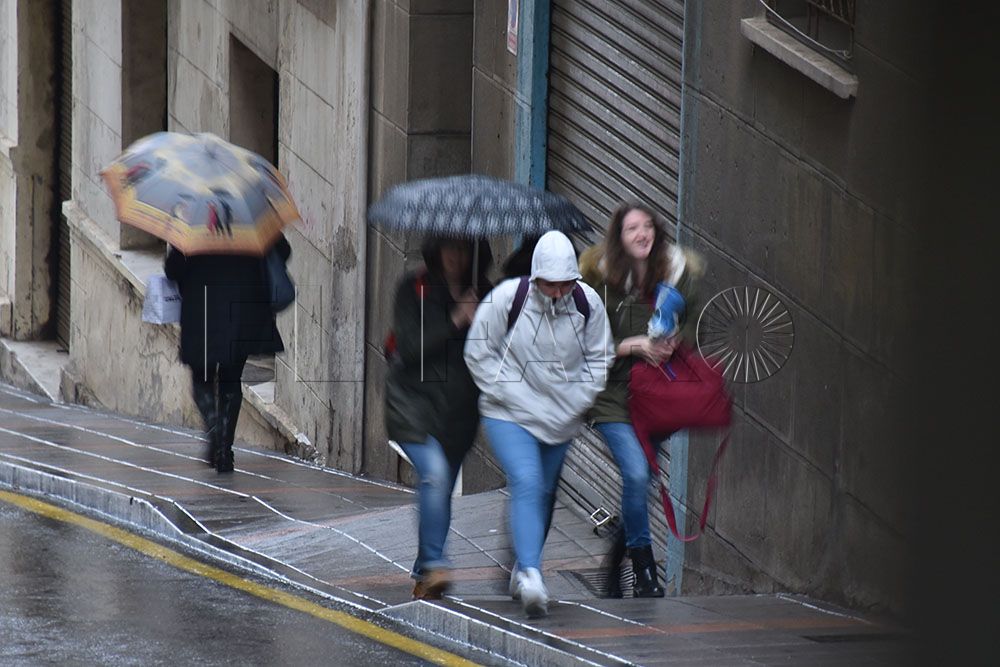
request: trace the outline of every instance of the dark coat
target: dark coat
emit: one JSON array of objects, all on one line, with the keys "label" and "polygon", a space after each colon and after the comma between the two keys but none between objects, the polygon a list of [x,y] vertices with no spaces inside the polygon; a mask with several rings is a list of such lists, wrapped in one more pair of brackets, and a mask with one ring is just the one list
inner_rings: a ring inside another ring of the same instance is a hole
[{"label": "dark coat", "polygon": [[[182,299],[180,356],[181,362],[198,368],[205,364],[232,364],[249,355],[279,352],[285,350],[270,305],[270,295],[263,258],[237,255],[195,255],[187,257],[171,246],[164,264],[166,277],[178,283]],[[287,263],[292,248],[282,235],[274,247]]]},{"label": "dark coat", "polygon": [[[392,331],[396,341],[396,352],[391,359],[385,387],[385,417],[388,437],[396,442],[424,443],[431,434],[441,443],[450,461],[458,465],[473,445],[479,422],[478,402],[479,390],[468,371],[463,354],[468,327],[458,329],[450,316],[455,303],[431,261],[429,267],[408,275],[401,282],[395,295]],[[422,336],[421,331],[421,300],[418,287],[418,276],[424,286]],[[479,294],[487,294],[491,287],[483,275],[479,284]],[[481,260],[483,272],[489,264],[488,247]]]},{"label": "dark coat", "polygon": [[[646,335],[648,324],[654,310],[652,296],[643,296],[617,289],[606,281],[601,264],[601,246],[594,246],[584,251],[580,258],[580,267],[583,279],[601,295],[605,302],[615,348],[626,338],[639,335]],[[637,356],[617,356],[609,372],[607,386],[596,400],[589,413],[590,420],[595,423],[616,422],[631,423],[628,407],[628,388],[632,366]],[[681,337],[690,345],[696,345],[695,337],[698,314],[701,306],[696,280],[704,273],[704,260],[693,251],[684,250],[687,267],[676,286],[686,298],[686,311],[681,320]]]}]

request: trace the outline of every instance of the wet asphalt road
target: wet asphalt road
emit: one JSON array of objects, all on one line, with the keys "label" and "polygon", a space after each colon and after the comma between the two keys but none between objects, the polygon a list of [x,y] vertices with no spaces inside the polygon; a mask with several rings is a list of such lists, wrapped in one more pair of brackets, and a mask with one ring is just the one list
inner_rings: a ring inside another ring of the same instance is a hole
[{"label": "wet asphalt road", "polygon": [[0,665],[73,664],[116,664],[414,665],[428,664],[410,655],[349,632],[333,624],[181,570],[76,526],[48,519],[0,501]]}]

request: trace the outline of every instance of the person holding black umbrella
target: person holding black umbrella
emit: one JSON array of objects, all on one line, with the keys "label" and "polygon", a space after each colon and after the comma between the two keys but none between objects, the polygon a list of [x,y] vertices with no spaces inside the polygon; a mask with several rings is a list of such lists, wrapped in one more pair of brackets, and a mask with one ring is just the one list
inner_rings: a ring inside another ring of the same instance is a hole
[{"label": "person holding black umbrella", "polygon": [[[486,276],[492,261],[490,246],[484,241],[432,238],[423,244],[424,266],[401,280],[394,302],[392,335],[386,349],[391,362],[385,389],[385,415],[388,437],[399,444],[419,475],[418,553],[410,575],[416,580],[413,599],[440,599],[450,586],[449,565],[444,553],[451,515],[451,496],[463,459],[473,444],[479,422],[478,391],[463,358],[463,346],[479,302],[491,286]],[[478,249],[478,261],[473,262],[473,252]]]},{"label": "person holding black umbrella", "polygon": [[[495,298],[485,299],[476,311],[477,323],[484,308],[489,311],[489,337],[469,335],[465,358],[479,388],[494,395],[488,404],[480,400],[480,408],[488,407],[494,416],[516,422],[507,411],[496,411],[504,398],[494,385],[498,380],[480,365],[502,366],[497,352],[507,329],[505,323],[523,282],[526,288],[520,299],[526,323],[517,331],[518,342],[513,358],[523,365],[531,360],[531,336],[527,329],[540,323],[544,312],[550,331],[559,330],[554,339],[561,355],[567,346],[577,345],[578,353],[566,352],[566,366],[571,378],[558,385],[540,377],[532,379],[545,399],[525,409],[538,409],[541,415],[554,404],[560,413],[551,420],[558,428],[538,430],[539,438],[521,448],[529,459],[534,453],[533,472],[540,472],[541,442],[562,443],[545,450],[545,487],[519,476],[511,485],[518,490],[533,486],[544,496],[551,497],[569,438],[578,429],[578,420],[600,388],[579,388],[582,383],[602,383],[607,361],[593,348],[595,328],[608,327],[603,307],[591,289],[577,285],[576,257],[570,240],[562,234],[548,237],[540,254],[537,247],[533,255],[546,268],[528,278],[508,281],[491,294],[502,296],[498,304]],[[576,206],[560,195],[523,184],[476,174],[468,174],[412,181],[393,186],[367,210],[370,223],[393,230],[475,240],[495,236],[538,237],[552,229],[568,233],[586,233],[593,228]],[[528,538],[515,540],[515,549],[526,554],[525,569],[531,576],[529,606],[532,611],[544,609],[547,599],[538,569],[549,505],[538,508],[533,492],[530,499],[520,494],[516,503],[520,515],[537,513],[542,517],[540,533],[536,535],[532,520],[514,522],[520,527],[526,527]],[[567,328],[566,298],[571,293],[596,315]],[[561,386],[566,396],[554,398],[546,393],[555,386]],[[532,396],[520,395],[515,398],[519,410],[521,401],[531,404]],[[504,268],[511,272],[521,270],[516,260]],[[586,344],[580,348],[577,334],[585,334]],[[473,268],[471,274],[478,278],[483,268]],[[403,287],[398,298],[410,299]],[[568,419],[561,412],[564,408],[571,410]],[[528,256],[525,247],[517,259]],[[589,308],[590,299],[596,299],[594,308]],[[512,470],[507,470],[509,480],[515,476]],[[473,267],[479,256],[473,251]],[[543,288],[549,296],[538,296]],[[470,357],[469,347],[477,348]]]},{"label": "person holding black umbrella", "polygon": [[550,508],[570,440],[583,428],[585,415],[604,386],[613,355],[607,313],[596,291],[581,283],[573,244],[562,232],[549,231],[540,238],[533,253],[530,277],[506,280],[496,287],[478,308],[465,346],[465,359],[480,391],[480,414],[489,442],[507,477],[510,494],[510,521],[516,558],[511,587],[512,597],[519,598],[529,618],[547,614],[548,594],[541,575],[541,558]]}]

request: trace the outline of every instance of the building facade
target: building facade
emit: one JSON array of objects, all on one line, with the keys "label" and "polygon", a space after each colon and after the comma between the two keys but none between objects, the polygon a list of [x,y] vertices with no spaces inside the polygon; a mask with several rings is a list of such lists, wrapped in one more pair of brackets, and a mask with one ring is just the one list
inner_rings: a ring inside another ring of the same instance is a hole
[{"label": "building facade", "polygon": [[[420,177],[479,172],[549,188],[570,198],[600,228],[621,199],[643,200],[664,213],[676,237],[708,258],[707,294],[735,286],[765,287],[789,308],[795,323],[795,348],[785,367],[766,382],[737,384],[733,441],[706,536],[691,545],[668,539],[661,513],[651,512],[672,593],[797,590],[853,605],[903,609],[899,563],[914,535],[907,494],[892,465],[902,454],[891,409],[900,393],[902,337],[913,311],[908,290],[915,196],[921,189],[912,109],[922,100],[921,55],[904,37],[926,27],[917,16],[901,22],[883,3],[852,3],[850,62],[815,65],[816,46],[791,46],[757,1],[718,3],[624,0],[156,0],[3,0],[0,36],[0,334],[13,341],[54,339],[64,351],[59,380],[63,397],[167,423],[199,424],[176,353],[178,329],[144,324],[140,318],[145,278],[162,263],[163,244],[117,222],[98,172],[134,139],[154,131],[212,132],[271,158],[286,176],[304,219],[287,232],[300,299],[278,319],[287,352],[255,362],[239,436],[356,473],[412,483],[412,473],[386,443],[382,412],[383,356],[395,284],[418,260],[419,240],[366,226],[365,208],[393,184]],[[565,499],[582,510],[616,510],[620,480],[602,442],[588,430],[572,450],[562,484]],[[710,437],[679,435],[665,448],[661,460],[689,529],[697,521],[713,446]],[[504,477],[481,442],[464,466],[463,493],[498,488]],[[499,260],[518,240],[502,238],[493,244]],[[781,16],[793,16],[797,3],[770,3]]]}]

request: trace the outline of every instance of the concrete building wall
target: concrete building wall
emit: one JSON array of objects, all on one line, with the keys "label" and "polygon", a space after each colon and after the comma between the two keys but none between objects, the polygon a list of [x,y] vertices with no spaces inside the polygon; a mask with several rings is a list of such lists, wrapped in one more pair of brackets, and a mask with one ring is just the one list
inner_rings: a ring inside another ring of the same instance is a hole
[{"label": "concrete building wall", "polygon": [[[915,536],[909,489],[902,473],[908,445],[897,437],[907,333],[913,325],[914,231],[923,189],[920,154],[924,146],[916,112],[925,101],[924,60],[920,50],[926,22],[904,2],[858,3],[855,66],[860,85],[856,100],[842,100],[752,44],[740,34],[740,19],[758,14],[758,2],[688,4],[683,110],[682,237],[706,254],[709,263],[708,292],[734,285],[764,286],[779,296],[793,313],[796,345],[787,366],[770,380],[737,388],[738,417],[708,535],[687,547],[684,592],[695,593],[741,590],[805,592],[859,606],[880,606],[898,610],[904,605],[905,568],[900,566]],[[700,507],[713,447],[705,438],[692,438],[688,487],[693,507]]]},{"label": "concrete building wall", "polygon": [[[470,172],[472,92],[473,6],[466,0],[427,1],[407,0],[374,0],[372,17],[371,72],[369,200],[376,201],[390,186],[406,180]],[[365,472],[387,479],[413,481],[412,472],[388,447],[384,423],[384,384],[387,365],[382,353],[383,340],[391,325],[393,300],[396,287],[405,272],[421,262],[419,251],[420,238],[368,228],[368,284],[365,392]],[[463,475],[465,492],[483,489],[484,476],[477,471],[478,454],[467,459]]]},{"label": "concrete building wall", "polygon": [[[122,145],[127,146],[144,136],[167,129],[167,0],[123,0],[121,13],[122,31]],[[163,248],[163,242],[149,233],[123,224],[120,230],[120,244],[123,249]]]},{"label": "concrete building wall", "polygon": [[[111,199],[98,173],[125,148],[124,130],[142,124],[136,117],[126,117],[123,101],[123,30],[133,30],[134,39],[143,39],[142,31],[123,24],[123,4],[135,0],[76,0],[73,5],[73,103],[72,198],[62,206],[71,230],[71,285],[70,362],[63,371],[62,393],[68,400],[91,404],[159,421],[197,426],[200,420],[189,396],[189,372],[177,361],[178,326],[156,326],[140,321],[145,279],[151,274],[162,272],[163,242],[151,248],[123,249],[136,239],[131,230],[117,221]],[[136,110],[146,116],[153,110],[137,106]]]},{"label": "concrete building wall", "polygon": [[[71,231],[72,270],[71,299],[73,306],[70,347],[70,364],[62,373],[61,392],[66,400],[104,408],[161,422],[201,427],[200,417],[190,397],[190,373],[178,360],[179,326],[162,326],[141,322],[145,276],[162,270],[162,253],[153,251],[123,253],[117,242],[71,201],[65,208]],[[129,254],[126,264],[117,256]]]},{"label": "concrete building wall", "polygon": [[52,327],[52,293],[53,188],[55,181],[55,104],[56,16],[49,6],[37,0],[9,0],[0,7],[0,166],[0,334],[21,339],[34,339],[46,335]]},{"label": "concrete building wall", "polygon": [[9,144],[5,139],[0,139],[4,143],[0,145],[0,336],[10,336],[12,327],[12,297],[15,284],[14,280],[15,258],[16,218],[14,214],[15,194],[15,178],[11,163],[7,153]]},{"label": "concrete building wall", "polygon": [[279,31],[261,41],[278,45],[277,69],[280,77],[279,166],[286,177],[304,220],[287,234],[294,251],[290,269],[300,288],[296,314],[290,309],[278,319],[288,352],[278,356],[276,402],[287,411],[325,457],[328,465],[354,472],[361,470],[364,409],[364,352],[368,115],[368,72],[370,2],[312,3],[283,2],[278,5]]},{"label": "concrete building wall", "polygon": [[17,59],[17,3],[13,0],[6,0],[0,7],[0,134],[10,140],[17,136],[17,81],[16,77]]},{"label": "concrete building wall", "polygon": [[74,101],[73,108],[73,150],[72,195],[77,207],[117,244],[121,228],[115,216],[113,205],[99,174],[100,170],[120,154],[123,148],[122,137],[122,47],[121,0],[75,0],[73,4],[73,64],[72,85]]},{"label": "concrete building wall", "polygon": [[472,171],[502,178],[513,179],[515,175],[515,153],[516,133],[517,57],[507,49],[507,4],[488,0],[475,0],[475,40],[472,84],[473,112]]},{"label": "concrete building wall", "polygon": [[[234,112],[241,121],[253,122],[255,108],[246,103],[230,108],[230,39],[237,40],[279,75],[279,161],[304,220],[286,233],[294,249],[290,270],[299,287],[299,304],[278,318],[287,351],[277,359],[275,401],[318,449],[321,459],[346,470],[358,470],[361,448],[364,275],[364,228],[367,119],[365,115],[368,7],[366,3],[309,3],[319,14],[292,0],[211,2],[170,0],[166,5],[166,115],[168,130],[215,133],[228,139]],[[72,362],[64,375],[64,392],[71,398],[158,420],[198,425],[200,421],[188,396],[188,370],[177,361],[177,327],[157,327],[140,322],[143,284],[149,274],[161,271],[163,246],[123,234],[97,172],[123,149],[122,127],[139,128],[138,116],[156,112],[147,105],[125,105],[130,118],[123,119],[123,92],[122,30],[128,28],[141,38],[137,25],[122,26],[120,6],[109,9],[107,3],[78,1],[74,9],[74,54],[81,65],[74,74],[74,199],[65,207],[73,227],[73,285]],[[267,425],[245,408],[238,436],[271,446],[282,446]],[[126,12],[140,24],[143,11]]]}]

